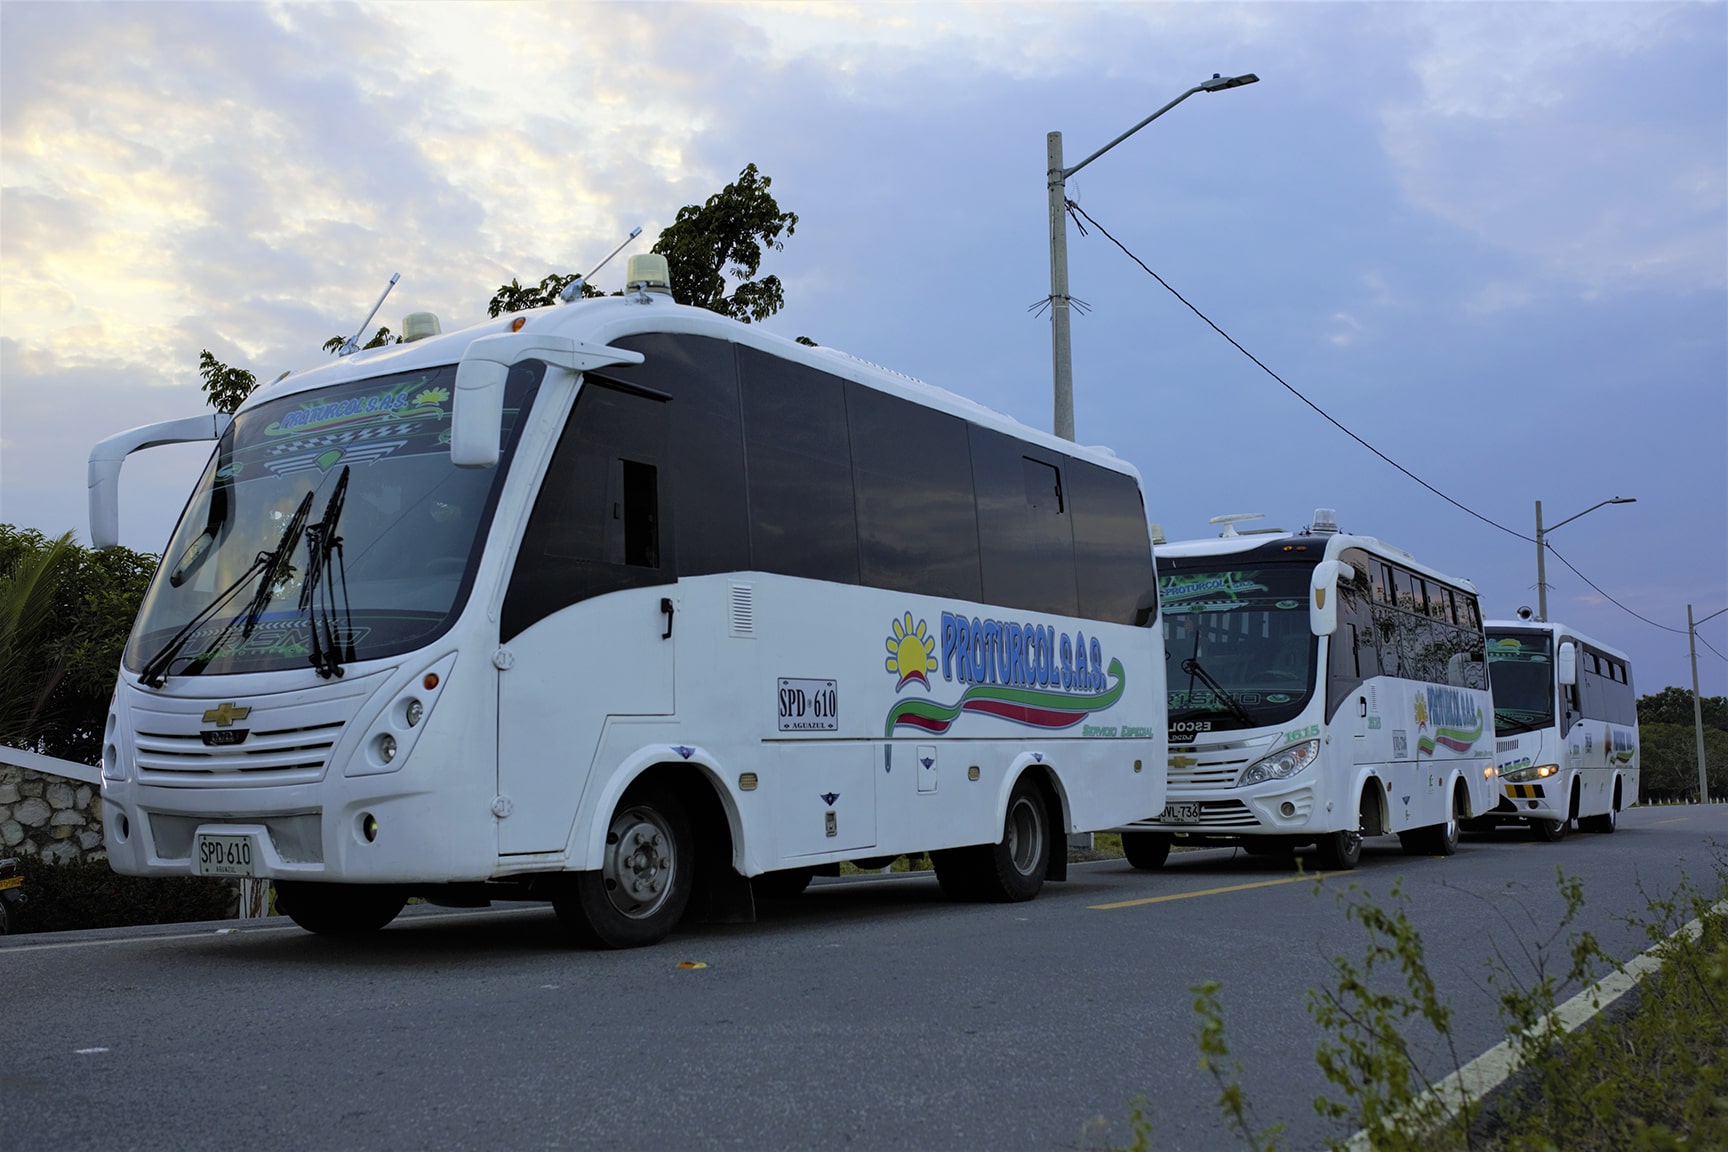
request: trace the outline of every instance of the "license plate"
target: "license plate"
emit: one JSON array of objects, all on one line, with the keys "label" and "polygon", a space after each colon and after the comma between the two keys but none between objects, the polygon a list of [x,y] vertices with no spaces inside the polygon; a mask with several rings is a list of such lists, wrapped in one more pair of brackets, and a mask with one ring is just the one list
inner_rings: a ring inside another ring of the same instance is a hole
[{"label": "license plate", "polygon": [[0,879],[0,891],[6,890],[22,886],[24,877],[20,876],[11,877]]},{"label": "license plate", "polygon": [[1168,804],[1159,816],[1159,822],[1170,823],[1191,823],[1198,822],[1201,817],[1201,805],[1197,802]]},{"label": "license plate", "polygon": [[255,876],[252,855],[252,842],[250,837],[242,835],[200,834],[196,840],[201,875]]}]

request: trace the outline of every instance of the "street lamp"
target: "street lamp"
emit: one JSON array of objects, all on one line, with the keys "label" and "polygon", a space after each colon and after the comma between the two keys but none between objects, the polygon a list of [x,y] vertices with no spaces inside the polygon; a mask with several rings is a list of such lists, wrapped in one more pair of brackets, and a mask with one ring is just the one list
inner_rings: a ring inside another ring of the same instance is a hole
[{"label": "street lamp", "polygon": [[1259,78],[1252,73],[1231,77],[1215,74],[1213,78],[1191,88],[1071,168],[1063,167],[1062,135],[1059,131],[1047,134],[1047,183],[1049,198],[1051,260],[1051,288],[1054,391],[1054,431],[1057,436],[1070,441],[1074,440],[1070,324],[1070,299],[1068,292],[1065,180],[1187,98],[1199,92],[1214,92],[1255,83]]},{"label": "street lamp", "polygon": [[1721,609],[1694,622],[1692,605],[1688,604],[1688,633],[1694,707],[1696,748],[1700,790],[1700,804],[1708,802],[1703,726],[1698,681],[1696,653],[1696,626],[1728,611],[1728,608]]},{"label": "street lamp", "polygon": [[1545,538],[1548,533],[1601,507],[1611,504],[1626,504],[1636,502],[1636,498],[1615,497],[1598,503],[1567,519],[1545,528],[1542,521],[1542,506],[1539,500],[1535,502],[1537,561],[1538,621],[1547,622],[1546,607],[1545,558]]}]

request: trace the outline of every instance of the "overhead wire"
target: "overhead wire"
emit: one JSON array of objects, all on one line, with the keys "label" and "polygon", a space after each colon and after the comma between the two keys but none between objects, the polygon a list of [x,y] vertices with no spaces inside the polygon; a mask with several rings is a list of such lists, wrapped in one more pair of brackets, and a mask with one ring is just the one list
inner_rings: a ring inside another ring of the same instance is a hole
[{"label": "overhead wire", "polygon": [[[1071,199],[1065,199],[1066,207],[1082,236],[1086,235],[1085,224],[1090,224],[1186,307],[1270,377],[1324,419],[1375,456],[1431,493],[1478,520],[1500,531],[1529,543],[1538,543],[1535,537],[1526,535],[1477,511],[1428,482],[1358,435],[1281,377],[1191,302],[1102,225]],[[1572,572],[1611,603],[1643,622],[1664,631],[1685,634],[1687,630],[1661,624],[1631,609],[1594,583],[1544,539],[1540,543],[1545,546]]]}]

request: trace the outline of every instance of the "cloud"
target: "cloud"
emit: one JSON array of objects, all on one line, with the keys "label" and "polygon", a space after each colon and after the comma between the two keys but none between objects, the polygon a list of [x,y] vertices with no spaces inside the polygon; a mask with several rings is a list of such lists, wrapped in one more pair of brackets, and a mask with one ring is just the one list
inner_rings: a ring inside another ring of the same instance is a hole
[{"label": "cloud", "polygon": [[1529,262],[1523,285],[1484,288],[1471,307],[1500,306],[1540,291],[1620,292],[1649,287],[1689,290],[1721,288],[1728,277],[1727,239],[1721,207],[1728,192],[1728,168],[1721,142],[1723,7],[1656,4],[1564,4],[1415,7],[1413,70],[1420,83],[1415,98],[1391,102],[1381,111],[1384,144],[1408,200],[1476,239]]}]

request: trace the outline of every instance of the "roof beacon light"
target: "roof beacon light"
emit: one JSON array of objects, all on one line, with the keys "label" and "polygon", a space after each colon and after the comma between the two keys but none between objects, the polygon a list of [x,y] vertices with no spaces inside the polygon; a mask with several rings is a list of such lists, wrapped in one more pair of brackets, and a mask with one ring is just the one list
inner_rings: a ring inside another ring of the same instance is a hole
[{"label": "roof beacon light", "polygon": [[1224,525],[1223,529],[1219,534],[1220,538],[1229,539],[1240,535],[1235,528],[1235,523],[1265,518],[1263,513],[1252,513],[1250,514],[1229,514],[1210,517],[1208,523],[1216,525]]},{"label": "roof beacon light", "polygon": [[402,322],[402,343],[411,343],[422,339],[441,334],[441,326],[438,317],[430,312],[414,312],[405,316]]},{"label": "roof beacon light", "polygon": [[1310,532],[1318,534],[1335,534],[1339,532],[1335,509],[1329,508],[1317,508],[1314,512],[1310,528]]},{"label": "roof beacon light", "polygon": [[664,256],[652,253],[631,255],[627,267],[627,287],[637,293],[636,299],[637,303],[649,303],[649,293],[671,297],[668,261]]}]

